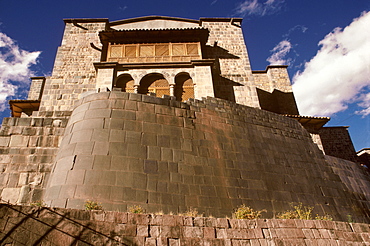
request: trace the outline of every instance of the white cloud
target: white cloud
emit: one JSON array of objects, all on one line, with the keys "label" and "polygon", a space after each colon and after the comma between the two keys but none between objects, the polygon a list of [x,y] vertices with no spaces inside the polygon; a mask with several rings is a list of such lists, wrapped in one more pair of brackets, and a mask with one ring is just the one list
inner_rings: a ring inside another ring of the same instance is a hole
[{"label": "white cloud", "polygon": [[270,65],[290,65],[291,63],[291,59],[287,59],[285,58],[292,48],[292,44],[288,40],[284,40],[278,43],[271,51],[273,54],[268,58],[267,59],[268,62],[270,62]]},{"label": "white cloud", "polygon": [[119,10],[121,10],[122,12],[125,11],[128,7],[127,6],[123,6],[122,8],[120,5]]},{"label": "white cloud", "polygon": [[287,33],[282,36],[286,38],[290,36],[292,32],[298,31],[302,33],[305,33],[308,29],[308,28],[302,25],[298,25],[294,26],[295,27],[289,29]]},{"label": "white cloud", "polygon": [[34,76],[34,73],[30,70],[30,66],[37,63],[37,59],[41,52],[30,52],[20,49],[16,43],[9,37],[5,34],[0,32],[0,111],[4,111],[7,107],[7,101],[9,97],[14,96],[16,92],[23,89],[29,85],[29,77]]},{"label": "white cloud", "polygon": [[365,116],[370,115],[370,93],[366,93],[368,94],[361,94],[360,98],[360,102],[357,104],[364,109],[360,110],[359,110],[354,113]]},{"label": "white cloud", "polygon": [[242,15],[242,16],[249,15],[258,15],[263,16],[265,15],[274,13],[280,10],[282,5],[283,4],[285,0],[268,0],[264,1],[256,0],[244,0],[246,1],[240,3],[237,7],[236,9],[236,13]]},{"label": "white cloud", "polygon": [[342,30],[341,28],[336,28],[318,43],[321,47],[315,56],[308,62],[305,65],[304,71],[295,75],[293,79],[293,88],[300,113],[304,115],[320,115],[331,116],[337,112],[345,110],[350,103],[355,103],[366,109],[357,112],[363,114],[368,114],[369,110],[369,91],[364,90],[370,85],[370,34],[369,30],[370,22],[370,12],[362,14],[359,18],[353,20],[351,24]]}]

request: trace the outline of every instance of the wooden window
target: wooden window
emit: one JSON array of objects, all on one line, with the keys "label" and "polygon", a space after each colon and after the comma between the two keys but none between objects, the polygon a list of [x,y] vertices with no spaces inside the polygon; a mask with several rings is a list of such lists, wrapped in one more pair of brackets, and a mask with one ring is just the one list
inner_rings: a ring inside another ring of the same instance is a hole
[{"label": "wooden window", "polygon": [[125,48],[125,57],[136,57],[136,46],[130,45],[126,45]]},{"label": "wooden window", "polygon": [[200,48],[199,43],[156,43],[152,44],[110,44],[110,47],[108,49],[108,61],[131,62],[167,62],[188,61],[192,59],[200,59]]},{"label": "wooden window", "polygon": [[124,47],[120,46],[111,46],[110,55],[110,57],[122,57],[122,48]]},{"label": "wooden window", "polygon": [[185,49],[184,44],[173,44],[172,47],[172,55],[175,56],[184,56],[185,54]]},{"label": "wooden window", "polygon": [[167,44],[163,44],[165,45],[156,45],[155,48],[155,56],[169,56],[169,45]]},{"label": "wooden window", "polygon": [[196,44],[186,44],[187,54],[188,55],[198,55],[198,45]]},{"label": "wooden window", "polygon": [[154,56],[154,45],[140,45],[139,51],[140,57],[150,57]]}]

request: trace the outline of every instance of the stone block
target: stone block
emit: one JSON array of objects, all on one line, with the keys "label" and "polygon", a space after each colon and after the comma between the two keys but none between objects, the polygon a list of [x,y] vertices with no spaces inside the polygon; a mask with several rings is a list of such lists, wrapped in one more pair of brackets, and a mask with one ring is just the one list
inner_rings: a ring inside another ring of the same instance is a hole
[{"label": "stone block", "polygon": [[125,140],[126,143],[139,144],[141,143],[141,137],[142,133],[140,132],[130,131],[126,131]]},{"label": "stone block", "polygon": [[111,156],[103,155],[97,155],[94,157],[93,168],[95,170],[108,170],[110,169],[111,159],[112,158]]},{"label": "stone block", "polygon": [[12,159],[10,155],[0,155],[0,163],[3,164],[10,164],[11,160]]},{"label": "stone block", "polygon": [[10,139],[10,141],[9,146],[12,147],[26,147],[28,144],[29,140],[29,136],[13,135],[12,135]]},{"label": "stone block", "polygon": [[[101,129],[103,129],[104,123],[104,119],[88,119],[90,120],[85,120],[74,123],[73,128],[73,132],[77,132],[83,130],[92,129],[96,130]],[[95,132],[98,133],[98,131]]]},{"label": "stone block", "polygon": [[22,188],[4,188],[1,193],[1,199],[4,201],[9,202],[13,204],[14,204],[18,201],[21,189]]},{"label": "stone block", "polygon": [[53,186],[64,185],[66,180],[68,171],[66,170],[59,170],[57,175],[56,176],[54,172],[52,175],[51,182],[50,181],[50,186]]},{"label": "stone block", "polygon": [[305,238],[305,236],[302,231],[303,230],[292,228],[272,228],[274,229],[270,229],[271,234],[273,238],[278,238],[282,239],[287,238]]},{"label": "stone block", "polygon": [[[175,238],[180,238],[182,233],[181,230],[184,230],[184,228],[182,228],[179,226],[161,226],[161,232],[160,237]],[[186,237],[184,233],[183,235]]]},{"label": "stone block", "polygon": [[19,185],[24,185],[28,184],[28,181],[29,173],[20,173],[18,184]]},{"label": "stone block", "polygon": [[111,109],[110,109],[104,108],[106,109],[90,109],[85,112],[84,120],[85,119],[104,118],[110,118],[111,114]]},{"label": "stone block", "polygon": [[9,145],[10,141],[10,137],[6,136],[8,137],[0,137],[0,147],[7,147]]},{"label": "stone block", "polygon": [[20,190],[19,198],[17,202],[18,203],[28,203],[30,201],[31,195],[31,189],[29,185],[23,185]]},{"label": "stone block", "polygon": [[214,227],[205,227],[204,230],[204,237],[205,239],[209,239],[212,238],[212,239],[216,238],[216,234],[215,229]]},{"label": "stone block", "polygon": [[[125,109],[128,110],[138,111],[137,110],[137,102],[132,100],[128,100],[130,101],[126,101],[125,105]],[[130,94],[130,98],[133,95],[139,95],[137,94]]]},{"label": "stone block", "polygon": [[204,229],[200,227],[190,227],[184,226],[183,229],[183,233],[184,237],[189,238],[203,238],[204,236]]},{"label": "stone block", "polygon": [[138,102],[142,101],[142,98],[146,96],[144,95],[134,93],[130,93],[128,94],[129,96],[129,100],[134,101],[138,101]]},{"label": "stone block", "polygon": [[84,181],[85,172],[87,171],[81,169],[77,169],[75,170],[70,170],[68,173],[67,177],[66,184],[73,185],[82,185]]},{"label": "stone block", "polygon": [[123,99],[128,100],[129,98],[130,93],[122,92],[116,92],[114,91],[110,93],[109,98],[110,99]]},{"label": "stone block", "polygon": [[92,154],[95,155],[108,155],[109,153],[109,146],[108,142],[95,142],[94,145]]},{"label": "stone block", "polygon": [[118,129],[122,130],[124,126],[124,121],[123,119],[119,119],[114,118],[110,119],[106,119],[104,125],[104,129]]},{"label": "stone block", "polygon": [[166,245],[171,246],[180,246],[180,239],[176,239],[170,238],[168,240],[168,244]]},{"label": "stone block", "polygon": [[136,112],[136,118],[138,121],[142,121],[151,123],[155,123],[156,121],[156,114],[150,112],[154,112],[153,110],[149,110],[146,112],[140,111],[140,109],[139,107],[139,111]]},{"label": "stone block", "polygon": [[145,238],[145,246],[157,246],[157,240],[154,238]]},{"label": "stone block", "polygon": [[148,174],[154,174],[158,173],[158,165],[157,161],[151,160],[145,160],[144,163],[144,172]]},{"label": "stone block", "polygon": [[353,231],[357,233],[370,233],[370,224],[358,223],[351,223],[350,225]]},{"label": "stone block", "polygon": [[148,146],[147,149],[148,153],[147,154],[147,158],[150,159],[157,160],[161,160],[161,148],[157,146]]},{"label": "stone block", "polygon": [[110,194],[111,196],[111,186],[101,185],[94,185],[93,193],[93,197],[96,197],[97,200],[109,200],[111,199]]},{"label": "stone block", "polygon": [[74,167],[75,162],[76,160],[76,156],[72,155],[71,156],[67,156],[59,159],[56,164],[55,167],[55,171],[59,172],[60,170],[64,170],[64,171],[68,170],[72,170]]},{"label": "stone block", "polygon": [[173,151],[172,148],[169,148],[161,147],[161,160],[164,161],[170,161],[170,162],[174,161],[173,155]]},{"label": "stone block", "polygon": [[[90,182],[89,184],[87,181],[84,181],[84,185],[78,185],[76,187],[74,195],[74,198],[82,199],[87,200],[93,196],[93,187]],[[89,185],[85,185],[86,183]]]},{"label": "stone block", "polygon": [[149,235],[149,230],[148,225],[137,225],[137,236],[148,237]]},{"label": "stone block", "polygon": [[87,130],[82,130],[73,132],[70,142],[70,143],[85,142],[89,142],[91,139],[93,132],[93,130],[91,129]]},{"label": "stone block", "polygon": [[[78,155],[91,155],[94,146],[94,142],[78,142],[74,148],[73,154]],[[73,144],[71,147],[73,148]]]},{"label": "stone block", "polygon": [[109,100],[98,100],[96,101],[91,101],[89,107],[89,109],[105,109],[109,107]]},{"label": "stone block", "polygon": [[87,170],[92,169],[94,156],[88,155],[77,155],[76,158],[75,163],[73,167],[75,169],[82,169]]},{"label": "stone block", "polygon": [[146,151],[146,146],[142,146],[140,143],[139,145],[140,141],[138,144],[128,143],[127,146],[127,154],[129,154],[129,156],[139,158],[144,159],[146,158],[146,154],[147,150]]},{"label": "stone block", "polygon": [[58,199],[71,199],[71,201],[74,197],[75,192],[76,188],[76,185],[63,185],[60,190]]}]

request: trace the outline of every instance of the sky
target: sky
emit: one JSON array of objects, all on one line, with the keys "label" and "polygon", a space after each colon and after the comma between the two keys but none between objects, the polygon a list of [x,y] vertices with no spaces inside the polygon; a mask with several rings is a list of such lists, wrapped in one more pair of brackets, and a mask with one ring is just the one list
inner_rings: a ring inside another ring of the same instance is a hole
[{"label": "sky", "polygon": [[106,0],[102,1],[90,0],[66,0],[62,1],[40,0],[0,0],[0,117],[9,117],[10,113],[7,101],[11,99],[26,99],[30,83],[29,76],[50,76],[57,48],[60,45],[64,27],[63,18],[107,18],[111,21],[143,16],[158,15],[197,19],[201,17],[242,17],[244,36],[253,70],[264,70],[268,65],[289,64],[288,70],[299,109],[301,115],[316,116],[326,116],[332,118],[326,126],[348,126],[356,150],[370,147],[370,0],[189,0],[185,1],[181,0]]}]

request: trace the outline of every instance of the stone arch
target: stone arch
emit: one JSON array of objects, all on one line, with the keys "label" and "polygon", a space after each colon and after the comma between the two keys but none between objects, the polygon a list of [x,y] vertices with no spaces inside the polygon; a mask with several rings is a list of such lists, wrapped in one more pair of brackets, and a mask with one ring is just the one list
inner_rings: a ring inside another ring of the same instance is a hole
[{"label": "stone arch", "polygon": [[151,73],[146,75],[141,79],[140,84],[138,89],[138,93],[142,94],[155,93],[157,97],[161,97],[164,95],[170,95],[170,88],[169,84],[167,80],[162,74],[158,73]]},{"label": "stone arch", "polygon": [[133,93],[134,91],[134,80],[130,74],[121,74],[116,80],[115,85],[114,83],[114,88],[121,88],[122,91],[127,92]]},{"label": "stone arch", "polygon": [[175,96],[177,101],[186,101],[190,98],[194,98],[194,84],[192,78],[189,74],[190,73],[182,72],[178,74],[177,74],[175,78],[174,96]]}]

